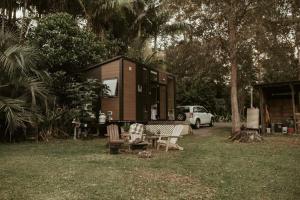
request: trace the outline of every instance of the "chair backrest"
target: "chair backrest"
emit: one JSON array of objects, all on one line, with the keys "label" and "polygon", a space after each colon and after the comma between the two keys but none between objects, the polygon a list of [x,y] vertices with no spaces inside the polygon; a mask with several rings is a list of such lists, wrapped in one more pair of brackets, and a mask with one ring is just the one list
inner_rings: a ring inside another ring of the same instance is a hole
[{"label": "chair backrest", "polygon": [[144,126],[145,125],[141,124],[136,123],[131,125],[130,126],[129,133],[130,137],[129,141],[130,143],[135,141],[137,139],[143,140]]},{"label": "chair backrest", "polygon": [[[179,137],[180,136],[183,129],[183,125],[176,125],[173,130],[172,135],[173,136]],[[170,141],[171,144],[176,144],[176,143],[178,139],[179,138],[171,138]]]},{"label": "chair backrest", "polygon": [[111,141],[115,141],[120,139],[119,133],[119,129],[117,125],[113,124],[112,124],[107,127],[107,131],[109,136],[109,140]]}]

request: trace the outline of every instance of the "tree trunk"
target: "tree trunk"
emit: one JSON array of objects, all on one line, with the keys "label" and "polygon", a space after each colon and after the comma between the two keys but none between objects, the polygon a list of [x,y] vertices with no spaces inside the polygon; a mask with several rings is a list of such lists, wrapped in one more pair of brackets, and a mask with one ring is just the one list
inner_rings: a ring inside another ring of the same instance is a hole
[{"label": "tree trunk", "polygon": [[88,29],[92,29],[92,21],[91,17],[88,12],[82,0],[77,0],[86,18],[87,22],[87,27]]},{"label": "tree trunk", "polygon": [[240,118],[238,106],[237,83],[237,47],[236,34],[237,30],[236,21],[236,17],[234,12],[231,12],[231,16],[230,16],[228,24],[229,28],[229,40],[230,54],[231,74],[231,101],[232,121],[232,135],[233,135],[238,132],[240,132]]},{"label": "tree trunk", "polygon": [[298,80],[300,80],[300,44],[299,40],[300,32],[300,27],[298,15],[299,15],[299,10],[300,8],[298,3],[297,2],[299,1],[294,1],[294,4],[292,4],[291,15],[292,13],[291,20],[294,24],[295,22],[295,50],[297,50],[297,59],[298,63],[297,76]]},{"label": "tree trunk", "polygon": [[154,50],[155,54],[157,50],[157,37],[158,37],[156,33],[154,36]]},{"label": "tree trunk", "polygon": [[24,4],[22,10],[22,14],[23,16],[21,24],[20,37],[20,41],[22,41],[24,34],[25,30],[24,32],[25,29],[26,19],[25,20],[26,16],[27,1],[28,0],[24,0]]},{"label": "tree trunk", "polygon": [[138,27],[138,38],[141,38],[141,34],[142,30],[140,29],[142,29],[142,25],[141,22],[139,22]]},{"label": "tree trunk", "polygon": [[3,35],[5,31],[5,10],[6,9],[2,8],[2,20],[1,31]]},{"label": "tree trunk", "polygon": [[297,44],[298,56],[298,80],[300,80],[300,48],[299,44]]},{"label": "tree trunk", "polygon": [[12,12],[11,7],[10,7],[7,9],[8,13],[7,11],[8,17],[8,22],[9,26],[11,26]]},{"label": "tree trunk", "polygon": [[300,44],[299,40],[300,32],[300,25],[296,17],[295,18],[295,13],[293,13],[293,19],[291,20],[296,21],[295,36],[295,48],[298,52],[297,53],[297,62],[298,60],[297,67],[298,65],[297,73],[298,71],[297,76],[298,80],[300,80]]},{"label": "tree trunk", "polygon": [[13,19],[14,25],[17,21],[16,12],[17,12],[15,6],[13,9]]}]

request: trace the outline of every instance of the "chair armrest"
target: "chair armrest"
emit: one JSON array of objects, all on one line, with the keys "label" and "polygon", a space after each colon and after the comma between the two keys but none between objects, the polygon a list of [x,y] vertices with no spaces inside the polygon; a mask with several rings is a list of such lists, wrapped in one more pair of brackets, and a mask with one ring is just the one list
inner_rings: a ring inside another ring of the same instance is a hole
[{"label": "chair armrest", "polygon": [[169,138],[183,138],[183,136],[169,136]]},{"label": "chair armrest", "polygon": [[169,138],[171,136],[169,135],[158,135],[160,141],[162,138],[167,138],[165,140]]},{"label": "chair armrest", "polygon": [[164,134],[160,134],[156,136],[163,137],[170,137],[171,135]]}]

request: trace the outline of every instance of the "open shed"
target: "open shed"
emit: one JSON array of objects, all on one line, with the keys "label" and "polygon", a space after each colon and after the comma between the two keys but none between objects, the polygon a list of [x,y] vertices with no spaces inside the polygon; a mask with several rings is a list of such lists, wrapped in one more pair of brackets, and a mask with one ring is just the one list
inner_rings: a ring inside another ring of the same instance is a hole
[{"label": "open shed", "polygon": [[153,120],[174,120],[175,112],[175,78],[172,74],[154,69],[152,69],[129,58],[123,56],[119,56],[86,69],[87,77],[92,78],[99,79],[102,83],[107,85],[109,89],[108,95],[101,98],[101,111],[105,113],[110,113],[112,117],[112,121],[133,122],[142,122],[144,123]]},{"label": "open shed", "polygon": [[287,82],[283,82],[271,83],[259,84],[254,87],[259,91],[260,101],[260,117],[261,123],[262,133],[266,133],[268,128],[275,132],[279,132],[277,128],[281,126],[288,127],[293,132],[298,133],[300,126],[300,81],[291,81]]}]

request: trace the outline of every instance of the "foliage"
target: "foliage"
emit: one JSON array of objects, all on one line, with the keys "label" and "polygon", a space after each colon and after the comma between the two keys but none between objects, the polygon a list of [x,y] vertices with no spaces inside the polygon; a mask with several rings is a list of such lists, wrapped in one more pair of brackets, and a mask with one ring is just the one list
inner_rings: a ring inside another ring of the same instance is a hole
[{"label": "foliage", "polygon": [[39,108],[43,107],[47,101],[48,91],[47,87],[45,83],[47,80],[47,75],[44,71],[38,70],[39,58],[37,51],[33,48],[29,46],[18,44],[16,37],[10,33],[0,33],[0,71],[1,75],[0,80],[0,124],[5,127],[5,133],[9,133],[11,139],[14,132],[20,128],[25,128],[27,123],[34,125],[37,119]]},{"label": "foliage", "polygon": [[48,136],[59,138],[66,138],[70,135],[69,130],[72,130],[72,125],[71,123],[74,118],[78,117],[78,111],[74,109],[70,109],[66,107],[56,107],[58,106],[54,104],[48,107],[48,108],[43,115],[41,115],[38,126],[39,126],[40,135],[44,141],[48,141]]},{"label": "foliage", "polygon": [[98,113],[99,113],[100,109],[100,105],[99,101],[102,94],[106,92],[106,87],[96,79],[87,79],[86,81],[80,82],[73,82],[68,84],[66,91],[69,102],[70,107],[75,109],[78,111],[78,115],[81,120],[91,120],[91,118],[95,118]]},{"label": "foliage", "polygon": [[[211,43],[206,44],[196,41],[192,42],[182,42],[178,45],[168,48],[166,55],[166,63],[169,67],[168,70],[177,76],[177,103],[180,105],[202,105],[206,107],[214,113],[219,114],[226,114],[223,112],[229,112],[229,108],[227,103],[228,99],[228,87],[226,84],[226,74],[228,74],[228,68],[224,67],[217,57],[212,59],[214,53],[211,48]],[[223,99],[223,106],[219,106],[220,99]]]},{"label": "foliage", "polygon": [[104,46],[97,40],[96,35],[89,31],[80,28],[78,24],[71,15],[64,13],[55,13],[47,16],[39,20],[38,25],[31,33],[31,41],[40,49],[41,53],[50,64],[52,72],[58,71],[75,72],[81,70],[86,67],[99,62],[106,58],[105,53]]}]

